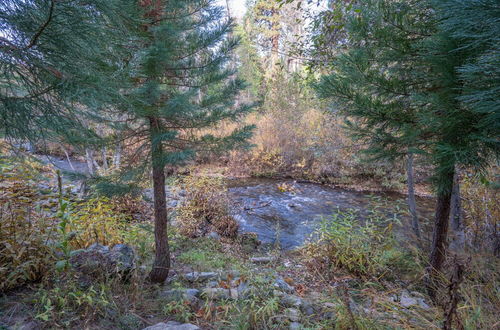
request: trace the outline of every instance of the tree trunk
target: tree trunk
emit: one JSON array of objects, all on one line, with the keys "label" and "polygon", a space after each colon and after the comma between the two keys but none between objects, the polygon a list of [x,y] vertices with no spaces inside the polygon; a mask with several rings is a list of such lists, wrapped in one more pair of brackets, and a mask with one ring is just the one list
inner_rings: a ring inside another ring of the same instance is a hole
[{"label": "tree trunk", "polygon": [[161,131],[160,122],[155,118],[150,118],[150,139],[152,151],[153,185],[154,205],[155,227],[155,258],[152,269],[149,275],[150,281],[154,283],[163,283],[166,279],[168,275],[170,266],[170,261],[168,241],[167,230],[167,212],[165,186],[165,177],[163,161],[163,151],[161,143],[155,139]]},{"label": "tree trunk", "polygon": [[450,216],[453,232],[454,230],[454,239],[453,244],[456,249],[463,250],[465,243],[465,235],[462,220],[462,216],[461,199],[460,190],[459,173],[457,169],[455,169],[454,179],[452,193],[451,197]]},{"label": "tree trunk", "polygon": [[454,173],[453,169],[444,174],[441,179],[443,181],[438,193],[432,244],[429,261],[428,276],[429,281],[428,286],[429,293],[432,298],[435,298],[438,281],[435,280],[438,278],[446,258],[446,252],[448,244],[447,239],[449,223],[451,198],[451,193],[453,185]]},{"label": "tree trunk", "polygon": [[75,172],[75,169],[73,165],[71,160],[67,151],[64,147],[62,147],[63,151],[64,152],[67,159],[69,165],[73,172],[74,170]]},{"label": "tree trunk", "polygon": [[85,148],[85,152],[87,167],[90,175],[94,175],[94,165],[93,154],[91,150],[87,148]]},{"label": "tree trunk", "polygon": [[108,167],[107,154],[107,149],[106,147],[102,147],[101,151],[103,168],[106,172],[108,170],[109,166]]},{"label": "tree trunk", "polygon": [[113,162],[113,166],[115,169],[119,169],[121,164],[121,155],[122,147],[120,142],[119,141],[116,147]]},{"label": "tree trunk", "polygon": [[420,240],[421,236],[418,216],[416,208],[416,203],[414,187],[413,167],[413,163],[414,157],[413,153],[408,153],[407,162],[407,175],[408,197],[408,205],[409,209],[412,219],[412,227],[416,237]]}]

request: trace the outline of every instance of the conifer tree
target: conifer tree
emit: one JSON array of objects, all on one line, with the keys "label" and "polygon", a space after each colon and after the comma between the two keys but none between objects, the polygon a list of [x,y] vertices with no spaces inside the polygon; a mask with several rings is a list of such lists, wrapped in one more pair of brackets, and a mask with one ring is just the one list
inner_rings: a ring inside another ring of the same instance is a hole
[{"label": "conifer tree", "polygon": [[216,5],[214,0],[166,1],[151,1],[145,0],[139,2],[144,20],[137,37],[133,42],[137,49],[130,64],[133,69],[132,79],[136,87],[127,93],[131,104],[127,109],[128,121],[127,131],[137,140],[145,142],[138,150],[147,150],[146,154],[152,167],[153,185],[156,247],[154,264],[149,278],[153,282],[161,283],[166,279],[170,265],[167,231],[167,217],[164,170],[166,165],[177,165],[193,158],[198,151],[220,151],[238,147],[246,146],[246,139],[250,136],[252,127],[248,126],[238,129],[227,135],[219,134],[207,134],[207,129],[214,128],[222,121],[236,121],[253,107],[248,104],[235,106],[235,97],[245,86],[243,82],[235,77],[235,70],[228,63],[239,40],[230,36],[233,26],[232,20],[225,17],[223,8]]},{"label": "conifer tree", "polygon": [[[499,153],[498,137],[499,113],[497,93],[499,87],[498,62],[498,9],[492,1],[485,0],[463,1],[456,0],[442,1],[414,1],[371,0],[358,3],[354,11],[359,14],[351,18],[346,27],[348,47],[331,65],[332,73],[324,77],[317,87],[322,96],[332,98],[337,106],[347,115],[356,120],[349,124],[356,136],[369,142],[370,146],[367,151],[376,157],[396,158],[409,150],[426,154],[435,166],[434,180],[437,198],[433,239],[429,264],[430,279],[440,272],[446,256],[450,203],[455,167],[460,165],[481,170]],[[477,74],[483,70],[488,73],[484,78]],[[431,280],[431,295],[436,292]],[[484,28],[477,19],[488,23]]]}]

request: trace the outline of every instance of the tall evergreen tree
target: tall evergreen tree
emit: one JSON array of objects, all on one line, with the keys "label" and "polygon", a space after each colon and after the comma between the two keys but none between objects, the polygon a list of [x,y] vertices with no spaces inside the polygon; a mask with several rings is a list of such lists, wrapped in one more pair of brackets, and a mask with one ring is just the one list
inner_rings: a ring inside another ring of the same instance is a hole
[{"label": "tall evergreen tree", "polygon": [[145,0],[139,2],[144,20],[133,46],[138,48],[132,61],[134,89],[128,92],[131,105],[127,110],[128,120],[128,130],[137,140],[145,142],[138,150],[147,150],[152,168],[155,220],[155,239],[156,245],[155,260],[149,277],[152,282],[163,282],[168,274],[170,264],[167,231],[167,217],[164,170],[166,165],[176,165],[193,158],[197,151],[203,150],[218,151],[245,146],[246,140],[250,135],[252,127],[248,126],[238,129],[228,135],[216,134],[207,134],[207,129],[214,128],[222,121],[236,121],[253,107],[247,104],[235,106],[235,98],[245,86],[243,82],[235,77],[235,70],[228,64],[232,53],[239,41],[229,35],[234,26],[232,20],[226,17],[223,8],[216,5],[214,0],[169,1],[153,1]]},{"label": "tall evergreen tree", "polygon": [[[498,58],[498,32],[498,15],[498,8],[490,1],[414,1],[370,0],[358,3],[354,11],[359,14],[352,17],[346,27],[348,47],[333,63],[331,74],[324,77],[318,87],[320,95],[331,98],[348,116],[357,119],[350,125],[357,137],[367,140],[371,145],[367,151],[377,157],[395,157],[408,151],[426,153],[435,165],[434,181],[437,194],[437,202],[429,271],[432,276],[441,270],[446,255],[451,193],[455,167],[461,165],[482,169],[494,157],[498,155],[498,103],[493,96],[498,90],[498,70],[493,67]],[[486,29],[479,28],[472,16],[486,20],[488,24]],[[481,68],[490,74],[481,79],[476,74]],[[459,14],[454,10],[464,10],[470,14]]]}]

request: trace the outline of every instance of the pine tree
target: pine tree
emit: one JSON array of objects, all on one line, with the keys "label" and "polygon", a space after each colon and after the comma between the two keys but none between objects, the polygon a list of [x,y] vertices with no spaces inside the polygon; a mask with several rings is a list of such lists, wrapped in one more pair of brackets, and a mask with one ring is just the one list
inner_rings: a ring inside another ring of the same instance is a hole
[{"label": "pine tree", "polygon": [[80,1],[33,0],[19,1],[5,0],[0,3],[0,129],[7,138],[36,141],[62,136],[67,141],[75,143],[97,137],[81,122],[86,118],[99,116],[99,112],[119,100],[121,84],[123,80],[121,63],[125,53],[121,45],[125,39],[125,26],[129,21],[125,14],[129,9],[130,2],[116,0]]},{"label": "pine tree", "polygon": [[[352,18],[346,26],[348,47],[333,63],[331,74],[324,77],[317,87],[322,96],[332,98],[337,106],[347,115],[356,120],[349,124],[356,136],[370,143],[367,151],[376,157],[387,157],[393,159],[409,151],[424,153],[432,160],[435,167],[434,180],[437,198],[433,239],[429,264],[429,273],[432,279],[441,270],[446,255],[451,193],[456,166],[464,166],[482,170],[499,153],[498,142],[498,99],[494,96],[498,89],[498,66],[494,66],[498,58],[498,9],[492,1],[414,1],[370,0],[357,5],[354,11],[359,14]],[[483,70],[489,74],[481,78],[477,73]],[[488,22],[485,29],[477,20]],[[435,293],[435,287],[431,286],[431,294]]]},{"label": "pine tree", "polygon": [[155,240],[156,244],[155,259],[150,276],[150,281],[159,283],[164,281],[168,274],[170,264],[167,231],[167,216],[165,186],[165,166],[181,164],[195,156],[198,151],[221,151],[233,148],[246,146],[246,139],[250,136],[252,127],[248,126],[238,129],[227,135],[206,133],[208,129],[214,129],[222,121],[236,121],[253,107],[248,104],[235,107],[235,98],[245,85],[241,80],[237,79],[235,70],[228,65],[232,52],[238,44],[238,40],[230,36],[233,26],[232,20],[224,17],[223,7],[216,6],[214,0],[192,0],[190,1],[141,1],[140,6],[144,20],[133,43],[137,50],[131,62],[135,87],[127,93],[131,106],[127,109],[128,121],[127,134],[144,143],[137,152],[146,150],[152,167],[155,220]]}]

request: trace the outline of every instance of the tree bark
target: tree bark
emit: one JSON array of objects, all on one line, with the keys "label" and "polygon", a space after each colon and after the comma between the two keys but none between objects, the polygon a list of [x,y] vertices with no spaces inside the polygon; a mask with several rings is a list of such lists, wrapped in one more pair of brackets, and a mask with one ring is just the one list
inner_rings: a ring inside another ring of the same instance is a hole
[{"label": "tree bark", "polygon": [[439,276],[446,258],[446,253],[448,245],[447,239],[450,213],[451,195],[453,185],[454,173],[453,169],[444,174],[442,178],[443,182],[438,192],[432,245],[429,261],[428,276],[429,280],[428,285],[428,290],[431,298],[435,298],[437,286],[438,282],[436,280]]},{"label": "tree bark", "polygon": [[454,230],[454,238],[453,245],[458,249],[462,250],[465,245],[465,235],[462,220],[461,196],[460,191],[459,173],[457,169],[455,169],[453,185],[452,193],[451,197],[450,216],[453,232]]},{"label": "tree bark", "polygon": [[166,279],[168,275],[170,266],[170,261],[168,241],[167,230],[167,212],[165,186],[165,177],[163,161],[163,151],[161,143],[156,138],[161,131],[160,123],[157,118],[150,118],[150,140],[152,151],[153,186],[154,204],[155,230],[155,258],[152,269],[149,276],[150,281],[154,283],[163,283]]},{"label": "tree bark", "polygon": [[94,166],[93,153],[90,149],[86,148],[85,147],[85,152],[87,167],[90,175],[93,175],[94,173]]},{"label": "tree bark", "polygon": [[108,170],[109,166],[108,167],[107,154],[107,149],[106,147],[102,147],[101,151],[103,168],[106,172]]},{"label": "tree bark", "polygon": [[416,208],[416,203],[414,186],[413,165],[414,156],[413,153],[408,153],[407,162],[407,176],[408,198],[408,205],[409,209],[412,219],[412,227],[416,237],[420,240],[421,236],[418,216]]},{"label": "tree bark", "polygon": [[121,155],[122,149],[121,142],[118,142],[118,143],[115,150],[113,162],[113,166],[115,169],[119,169],[121,164]]}]

